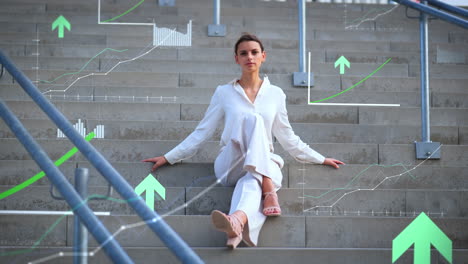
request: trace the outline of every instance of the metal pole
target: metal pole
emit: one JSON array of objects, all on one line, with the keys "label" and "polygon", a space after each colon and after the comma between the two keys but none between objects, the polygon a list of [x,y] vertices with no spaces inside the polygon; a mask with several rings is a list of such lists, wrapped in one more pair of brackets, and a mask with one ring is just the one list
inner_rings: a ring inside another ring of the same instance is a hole
[{"label": "metal pole", "polygon": [[306,4],[305,0],[298,0],[298,18],[299,38],[298,36],[299,44],[299,71],[293,73],[293,86],[313,86],[314,81],[312,71],[310,74],[310,81],[309,76],[306,71]]},{"label": "metal pole", "polygon": [[306,66],[305,68],[306,62],[305,54],[306,44],[306,23],[305,0],[300,0],[298,1],[299,9],[298,15],[299,35],[299,72],[301,72],[305,73],[306,71]]},{"label": "metal pole", "polygon": [[[155,211],[149,209],[144,201],[134,192],[133,187],[128,184],[124,179],[100,153],[76,131],[72,125],[61,112],[56,109],[54,105],[47,100],[47,99],[17,67],[12,62],[0,49],[0,61],[25,91],[80,151],[106,179],[127,202],[171,251],[176,256],[184,263],[204,263],[199,257]],[[93,226],[87,224],[88,230],[92,233]]]},{"label": "metal pole", "polygon": [[[76,214],[74,217],[74,264],[87,264],[88,262],[87,254],[88,242],[88,235],[87,231],[85,227],[81,222],[78,216]],[[75,173],[75,188],[78,193],[82,199],[86,199],[87,195],[88,179],[89,179],[88,170],[87,168],[76,168]]]},{"label": "metal pole", "polygon": [[214,18],[213,22],[215,25],[219,25],[220,23],[220,0],[214,0],[214,4],[213,13]]},{"label": "metal pole", "polygon": [[[421,120],[422,138],[422,142],[430,142],[430,123],[429,86],[429,81],[428,74],[429,70],[428,55],[428,29],[427,16],[424,12],[420,12],[420,48],[421,52],[420,61],[421,96]],[[420,3],[427,5],[427,1],[424,0]]]},{"label": "metal pole", "polygon": [[214,0],[213,3],[213,24],[208,25],[208,36],[214,37],[218,37],[225,36],[226,34],[226,25],[222,24],[220,24],[220,0]]},{"label": "metal pole", "polygon": [[[429,81],[428,42],[428,16],[423,9],[427,7],[427,0],[423,0],[417,5],[423,8],[418,10],[420,10],[420,50],[420,57],[421,101],[421,142],[415,142],[416,152],[416,159],[440,159],[441,155],[440,142],[432,142],[430,138],[431,131],[430,130],[430,102]],[[407,0],[400,0],[403,1]]]},{"label": "metal pole", "polygon": [[32,137],[17,118],[0,98],[0,115],[16,136],[31,156],[45,173],[51,182],[55,185],[69,205],[85,224],[96,239],[103,247],[105,252],[114,263],[134,263],[126,253],[85,203],[66,178],[50,159],[45,152]]}]

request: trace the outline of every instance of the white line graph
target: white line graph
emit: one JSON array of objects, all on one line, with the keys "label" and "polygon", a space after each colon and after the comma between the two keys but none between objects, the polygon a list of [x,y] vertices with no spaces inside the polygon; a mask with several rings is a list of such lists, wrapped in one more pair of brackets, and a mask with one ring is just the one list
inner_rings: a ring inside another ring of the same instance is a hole
[{"label": "white line graph", "polygon": [[[70,88],[76,83],[82,79],[92,76],[106,76],[110,73],[116,68],[120,65],[125,63],[132,62],[148,54],[155,49],[159,47],[161,43],[159,43],[159,44],[152,47],[152,48],[145,52],[131,59],[123,60],[125,61],[120,61],[117,63],[106,72],[102,73],[95,73],[97,72],[92,73],[79,77],[76,79],[64,89],[62,90],[49,90],[45,92],[43,92],[43,94],[47,94],[53,92],[65,92]],[[166,36],[166,39],[170,37],[170,34]],[[171,34],[176,31],[173,29]],[[165,40],[164,38],[163,41]]]},{"label": "white line graph", "polygon": [[[102,244],[97,247],[93,250],[83,255],[78,253],[68,252],[59,252],[27,263],[29,264],[42,263],[53,259],[68,256],[66,257],[79,256],[87,256],[92,257],[96,255],[102,248],[106,244],[113,239],[123,231],[142,226],[150,223],[154,223],[186,207],[194,201],[198,199],[217,185],[227,176],[228,170],[221,178],[217,180],[201,192],[196,195],[190,200],[183,204],[162,215],[158,218],[154,218],[146,221],[142,221],[127,225],[123,225],[116,231]],[[243,158],[241,158],[233,164],[232,167],[233,168],[243,160]],[[245,157],[246,153],[243,157]]]},{"label": "white line graph", "polygon": [[[344,198],[349,195],[356,192],[365,191],[373,191],[375,190],[381,185],[385,182],[391,179],[403,176],[405,174],[407,174],[416,169],[423,164],[429,159],[431,158],[433,154],[437,152],[442,146],[441,144],[431,155],[421,162],[412,168],[400,173],[390,176],[385,177],[385,178],[373,187],[371,188],[358,188],[351,191],[345,193],[330,205],[319,205],[303,210],[303,212],[307,212],[320,208],[327,208],[331,209]],[[303,199],[305,198],[301,197],[299,197]]]},{"label": "white line graph", "polygon": [[385,15],[390,13],[398,7],[400,6],[398,5],[396,5],[390,9],[385,12],[378,14],[375,16],[371,18],[366,18],[362,20],[358,23],[353,25],[346,25],[347,24],[346,19],[347,21],[347,5],[345,4],[345,29],[357,29],[362,23],[370,21],[374,21],[378,18]]},{"label": "white line graph", "polygon": [[178,32],[176,32],[169,38],[164,37],[172,30],[167,28],[158,28],[155,23],[139,23],[117,22],[101,22],[101,0],[98,0],[98,24],[103,25],[119,25],[142,26],[153,26],[153,45],[166,46],[191,46],[192,32],[192,23],[191,19],[187,25],[187,33],[185,34]]}]

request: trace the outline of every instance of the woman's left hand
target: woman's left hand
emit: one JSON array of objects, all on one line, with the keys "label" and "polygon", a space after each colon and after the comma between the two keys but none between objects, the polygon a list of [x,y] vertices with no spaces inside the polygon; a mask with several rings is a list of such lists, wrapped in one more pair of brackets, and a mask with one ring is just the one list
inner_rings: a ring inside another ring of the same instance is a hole
[{"label": "woman's left hand", "polygon": [[331,158],[326,158],[322,164],[324,165],[328,165],[333,167],[337,169],[339,168],[339,165],[337,164],[341,164],[345,165],[345,163],[341,161]]}]

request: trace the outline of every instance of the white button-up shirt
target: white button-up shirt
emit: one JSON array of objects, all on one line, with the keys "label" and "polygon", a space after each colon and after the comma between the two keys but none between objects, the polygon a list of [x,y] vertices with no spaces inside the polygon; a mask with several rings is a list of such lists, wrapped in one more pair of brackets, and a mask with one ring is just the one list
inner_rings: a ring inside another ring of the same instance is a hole
[{"label": "white button-up shirt", "polygon": [[238,119],[243,117],[247,113],[258,113],[263,117],[265,127],[266,135],[270,144],[270,149],[273,153],[273,146],[272,133],[284,149],[297,160],[301,162],[322,164],[326,158],[312,149],[297,136],[292,129],[288,119],[286,107],[286,96],[281,88],[271,84],[266,76],[261,86],[253,103],[249,99],[244,90],[238,83],[236,79],[225,85],[218,86],[212,98],[209,106],[203,118],[196,128],[189,136],[173,149],[164,155],[170,164],[173,164],[196,154],[197,150],[207,141],[211,138],[215,131],[215,129],[221,125],[224,117],[224,129],[222,133],[220,144],[224,146],[229,142],[232,131],[238,123]]}]

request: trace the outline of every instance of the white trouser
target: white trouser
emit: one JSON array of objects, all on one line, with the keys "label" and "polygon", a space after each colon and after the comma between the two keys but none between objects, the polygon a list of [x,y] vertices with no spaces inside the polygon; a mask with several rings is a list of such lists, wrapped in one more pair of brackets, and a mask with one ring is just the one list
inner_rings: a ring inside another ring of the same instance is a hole
[{"label": "white trouser", "polygon": [[247,215],[248,220],[247,224],[244,228],[243,239],[250,246],[256,246],[260,230],[266,219],[262,212],[262,188],[261,188],[263,176],[271,178],[277,191],[281,187],[282,177],[281,168],[284,162],[281,157],[271,152],[265,129],[263,118],[258,114],[248,114],[240,120],[239,124],[231,136],[231,140],[222,148],[214,164],[215,175],[224,186],[235,186],[231,202],[230,215],[239,209]]}]

